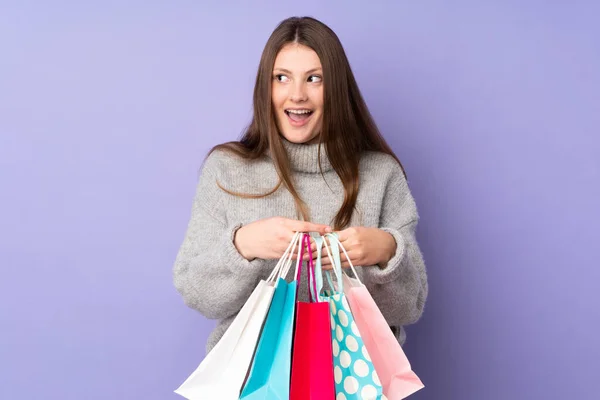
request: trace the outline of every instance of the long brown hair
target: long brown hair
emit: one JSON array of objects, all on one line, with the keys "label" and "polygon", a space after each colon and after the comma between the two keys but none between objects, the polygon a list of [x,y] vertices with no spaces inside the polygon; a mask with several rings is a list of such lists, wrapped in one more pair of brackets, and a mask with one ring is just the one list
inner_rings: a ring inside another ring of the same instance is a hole
[{"label": "long brown hair", "polygon": [[280,22],[267,41],[261,57],[256,78],[253,97],[253,119],[240,140],[217,145],[208,154],[218,149],[229,151],[247,160],[254,160],[260,158],[269,150],[280,179],[279,183],[271,190],[264,194],[254,195],[233,192],[218,184],[224,190],[231,194],[249,198],[266,197],[277,191],[282,184],[294,197],[299,214],[306,221],[310,220],[308,208],[295,189],[288,157],[278,131],[272,106],[271,95],[272,75],[276,56],[285,45],[291,43],[298,43],[313,49],[320,59],[323,71],[324,101],[322,127],[318,143],[323,144],[331,164],[341,180],[345,194],[343,203],[333,221],[334,229],[341,229],[349,225],[355,207],[359,188],[359,163],[361,155],[364,151],[378,151],[393,156],[400,165],[405,175],[404,168],[379,131],[364,101],[354,77],[343,47],[336,34],[325,24],[311,17],[291,17]]}]

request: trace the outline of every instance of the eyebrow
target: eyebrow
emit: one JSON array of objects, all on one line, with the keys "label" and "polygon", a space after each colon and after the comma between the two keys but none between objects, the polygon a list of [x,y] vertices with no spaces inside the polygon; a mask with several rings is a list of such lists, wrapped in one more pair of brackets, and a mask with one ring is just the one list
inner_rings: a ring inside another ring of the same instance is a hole
[{"label": "eyebrow", "polygon": [[[275,70],[290,74],[292,74],[292,72],[284,68],[282,68],[276,67],[278,68],[274,68],[274,72]],[[305,74],[308,74],[319,71],[323,68],[313,68],[313,69],[306,71]]]}]

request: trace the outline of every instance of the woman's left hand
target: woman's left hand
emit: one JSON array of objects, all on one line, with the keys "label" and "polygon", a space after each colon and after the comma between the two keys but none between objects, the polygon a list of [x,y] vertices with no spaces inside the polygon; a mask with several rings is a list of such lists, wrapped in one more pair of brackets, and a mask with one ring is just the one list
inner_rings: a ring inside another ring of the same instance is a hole
[{"label": "woman's left hand", "polygon": [[[396,252],[396,242],[392,235],[378,228],[362,227],[353,227],[337,232],[339,241],[344,247],[351,261],[354,266],[374,266],[378,265],[383,268]],[[323,269],[331,269],[332,264],[323,245],[321,257]],[[344,253],[340,247],[340,255],[342,264],[342,268],[348,268],[350,265]],[[313,242],[313,257],[316,257],[316,253]]]}]

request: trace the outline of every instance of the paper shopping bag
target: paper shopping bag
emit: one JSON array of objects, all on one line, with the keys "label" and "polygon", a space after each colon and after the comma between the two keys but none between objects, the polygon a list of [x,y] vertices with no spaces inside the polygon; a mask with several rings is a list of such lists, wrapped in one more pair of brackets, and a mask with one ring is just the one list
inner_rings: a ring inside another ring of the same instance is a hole
[{"label": "paper shopping bag", "polygon": [[[248,379],[242,391],[240,399],[245,400],[288,400],[290,389],[291,358],[297,282],[295,280],[289,283],[284,278],[287,274],[292,261],[292,251],[286,268],[281,269],[273,298],[257,348]],[[299,246],[303,246],[302,240],[298,240]],[[297,263],[301,262],[299,257]]]},{"label": "paper shopping bag", "polygon": [[[333,370],[332,343],[331,339],[329,306],[328,302],[320,302],[318,298],[313,297],[309,290],[309,302],[297,302],[296,319],[293,348],[290,400],[335,400],[335,392]],[[309,287],[315,283],[314,267],[312,257],[309,256],[307,272]],[[303,238],[309,252],[310,250],[310,237],[306,234]],[[296,278],[299,283],[302,268],[298,268]]]},{"label": "paper shopping bag", "polygon": [[[324,244],[328,255],[332,261],[332,270],[337,278],[335,285],[328,270],[326,275],[330,283],[331,290],[324,291],[321,299],[330,303],[332,346],[334,361],[334,374],[337,397],[349,400],[380,400],[384,398],[381,383],[366,346],[356,325],[352,311],[343,291],[342,270],[339,249],[336,241],[331,240],[331,252],[326,242]],[[315,274],[320,274],[321,260],[318,253]],[[318,292],[321,287],[317,287]]]},{"label": "paper shopping bag", "polygon": [[261,280],[251,295],[220,340],[206,356],[197,368],[174,392],[190,400],[209,399],[232,400],[238,400],[252,360],[260,333],[274,293],[274,282],[284,264],[284,259],[298,237],[297,234],[267,280]]},{"label": "paper shopping bag", "polygon": [[[380,310],[366,287],[360,281],[353,266],[351,265],[355,278],[351,278],[344,272],[342,277],[344,291],[354,317],[355,325],[362,338],[383,387],[383,392],[389,400],[401,400],[413,394],[425,386],[413,370],[410,363]],[[346,252],[335,235],[331,235],[331,241],[340,245],[341,249]]]}]

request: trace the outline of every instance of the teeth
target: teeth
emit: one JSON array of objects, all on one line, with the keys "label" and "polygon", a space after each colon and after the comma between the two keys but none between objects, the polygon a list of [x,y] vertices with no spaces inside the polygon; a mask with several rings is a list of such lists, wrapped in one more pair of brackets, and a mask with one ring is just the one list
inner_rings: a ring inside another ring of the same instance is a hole
[{"label": "teeth", "polygon": [[309,110],[287,110],[288,113],[299,114],[307,114],[312,112]]}]

